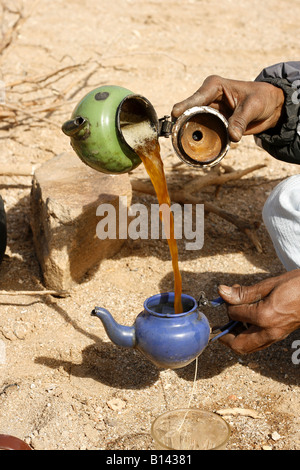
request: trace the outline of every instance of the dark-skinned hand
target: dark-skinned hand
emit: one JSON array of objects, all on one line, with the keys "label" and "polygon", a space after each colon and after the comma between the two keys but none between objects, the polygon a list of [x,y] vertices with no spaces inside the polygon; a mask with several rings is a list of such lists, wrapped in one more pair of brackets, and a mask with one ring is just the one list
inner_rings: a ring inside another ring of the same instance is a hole
[{"label": "dark-skinned hand", "polygon": [[174,105],[172,112],[173,118],[178,118],[184,111],[195,106],[210,106],[218,110],[228,119],[229,125],[228,130],[231,141],[237,142],[241,139],[243,135],[256,134],[276,126],[282,114],[282,108],[285,99],[283,91],[279,88],[275,86],[265,82],[242,81],[227,79],[214,75],[207,78],[199,89],[193,95],[181,102]]},{"label": "dark-skinned hand", "polygon": [[276,277],[270,278],[249,287],[245,287],[237,285],[231,287],[220,285],[219,292],[222,297],[228,304],[228,314],[231,319],[247,324],[248,328],[239,333],[230,333],[220,339],[221,342],[226,345],[239,354],[246,354],[261,350],[276,342],[282,340],[294,331],[300,328],[300,268],[286,273]]}]

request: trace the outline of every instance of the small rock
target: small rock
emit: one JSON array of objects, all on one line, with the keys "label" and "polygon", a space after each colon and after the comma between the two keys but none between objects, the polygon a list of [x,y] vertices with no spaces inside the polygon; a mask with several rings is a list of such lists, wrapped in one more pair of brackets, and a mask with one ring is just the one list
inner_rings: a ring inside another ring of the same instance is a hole
[{"label": "small rock", "polygon": [[45,448],[45,442],[43,438],[37,437],[33,437],[31,440],[31,446],[36,450],[44,450]]},{"label": "small rock", "polygon": [[271,436],[272,440],[277,441],[281,439],[281,437],[278,432],[274,431],[276,432],[273,432]]},{"label": "small rock", "polygon": [[118,425],[118,421],[116,419],[112,419],[108,418],[106,419],[105,420],[105,424],[110,427],[114,427]]},{"label": "small rock", "polygon": [[265,445],[266,446],[262,446],[262,450],[268,451],[269,450],[273,450],[271,446]]},{"label": "small rock", "polygon": [[239,399],[238,398],[236,395],[229,395],[227,399],[231,401],[235,401]]},{"label": "small rock", "polygon": [[101,431],[105,430],[105,424],[104,420],[101,420],[96,423],[95,428],[96,430]]},{"label": "small rock", "polygon": [[26,444],[31,445],[31,442],[32,440],[30,436],[29,436],[25,438],[24,441]]},{"label": "small rock", "polygon": [[235,408],[230,408],[228,409],[224,409],[216,411],[216,413],[222,416],[231,416],[229,415],[236,416],[241,416],[250,417],[254,419],[260,419],[261,417],[258,413],[257,411],[251,409]]},{"label": "small rock", "polygon": [[114,411],[120,411],[125,408],[126,404],[126,402],[120,399],[116,398],[115,399],[109,400],[107,403],[108,407]]},{"label": "small rock", "polygon": [[16,323],[13,331],[15,335],[18,339],[23,340],[25,339],[27,335],[29,330],[28,329],[27,325],[23,323]]},{"label": "small rock", "polygon": [[55,384],[51,384],[46,387],[46,391],[50,393],[51,392],[55,390],[56,386]]},{"label": "small rock", "polygon": [[254,362],[249,362],[248,365],[249,368],[252,369],[256,369],[260,367],[258,363]]}]

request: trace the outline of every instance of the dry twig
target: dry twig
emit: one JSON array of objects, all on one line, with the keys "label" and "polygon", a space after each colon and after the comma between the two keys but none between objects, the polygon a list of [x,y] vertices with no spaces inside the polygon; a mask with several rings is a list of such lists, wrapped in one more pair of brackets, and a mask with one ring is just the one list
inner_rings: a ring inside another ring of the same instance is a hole
[{"label": "dry twig", "polygon": [[60,292],[59,292],[52,290],[31,291],[9,291],[1,290],[0,292],[0,296],[3,295],[10,296],[29,295],[27,296],[51,295],[57,297],[62,297],[62,298],[66,297],[70,295],[69,293],[64,291]]},{"label": "dry twig", "polygon": [[0,45],[0,57],[3,52],[6,49],[11,45],[16,34],[22,23],[24,23],[24,22],[26,18],[24,18],[21,12],[18,12],[18,16],[14,23],[13,24],[6,32],[2,38]]},{"label": "dry twig", "polygon": [[265,167],[265,164],[259,164],[243,170],[237,170],[226,172],[223,175],[218,172],[214,171],[210,171],[208,174],[196,177],[189,183],[188,188],[189,192],[193,193],[199,191],[205,187],[212,185],[220,186],[230,181],[237,180],[248,174],[257,170]]}]

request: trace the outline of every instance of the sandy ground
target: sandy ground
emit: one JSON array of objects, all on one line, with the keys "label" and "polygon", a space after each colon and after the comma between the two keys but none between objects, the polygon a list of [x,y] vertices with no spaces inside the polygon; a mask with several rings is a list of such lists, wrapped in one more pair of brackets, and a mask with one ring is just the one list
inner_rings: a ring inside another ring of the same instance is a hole
[{"label": "sandy ground", "polygon": [[[0,432],[14,435],[26,440],[34,449],[154,449],[149,429],[155,417],[166,410],[187,406],[191,397],[191,406],[213,411],[228,408],[252,409],[258,413],[258,419],[247,416],[230,416],[226,418],[233,430],[227,449],[300,449],[300,412],[299,366],[292,362],[293,342],[299,339],[299,332],[261,352],[240,358],[220,344],[210,345],[199,358],[199,368],[192,398],[195,364],[176,371],[159,370],[137,352],[118,348],[109,341],[100,322],[89,315],[93,307],[100,304],[108,308],[119,322],[130,325],[141,310],[144,300],[152,294],[172,289],[171,263],[166,241],[125,242],[120,253],[112,259],[106,260],[65,298],[18,295],[0,297],[0,344],[7,354],[0,367]],[[19,113],[16,124],[0,129],[0,163],[25,164],[34,167],[62,152],[70,151],[69,142],[59,129],[83,94],[99,85],[110,84],[124,86],[147,97],[153,104],[159,116],[169,114],[173,105],[196,90],[207,75],[216,73],[230,78],[253,80],[263,67],[281,61],[299,59],[299,1],[291,0],[288,7],[285,1],[205,0],[153,0],[146,2],[139,0],[90,1],[82,0],[4,3],[12,10],[2,12],[2,35],[9,30],[16,18],[13,11],[22,7],[26,17],[1,55],[0,79],[7,84],[28,79],[23,88],[7,88],[6,101],[16,103],[32,112],[40,106],[41,112],[22,120]],[[211,215],[205,220],[205,244],[201,251],[186,251],[182,240],[179,247],[184,292],[196,297],[203,289],[209,297],[215,297],[218,283],[252,283],[283,271],[263,225],[257,230],[264,252],[258,255],[248,239],[229,223]],[[31,177],[0,176],[0,190],[6,204],[8,223],[8,245],[1,271],[0,290],[16,291],[43,289],[42,276],[35,255],[29,223]],[[200,195],[251,221],[261,220],[261,210],[268,194],[279,181],[299,171],[298,167],[278,162],[256,147],[252,138],[244,138],[240,145],[229,152],[225,162],[236,169],[263,162],[268,166],[236,182],[224,185],[215,199],[215,188],[208,188]],[[182,166],[172,168],[177,161],[169,141],[165,139],[161,147],[169,181],[193,175],[196,171]],[[45,86],[29,81],[77,64],[86,64],[56,76]],[[61,99],[60,93],[65,96],[62,106],[47,114],[44,110],[47,100]],[[226,311],[206,311],[211,324],[226,320]],[[134,201],[155,202],[154,198],[134,194]]]}]

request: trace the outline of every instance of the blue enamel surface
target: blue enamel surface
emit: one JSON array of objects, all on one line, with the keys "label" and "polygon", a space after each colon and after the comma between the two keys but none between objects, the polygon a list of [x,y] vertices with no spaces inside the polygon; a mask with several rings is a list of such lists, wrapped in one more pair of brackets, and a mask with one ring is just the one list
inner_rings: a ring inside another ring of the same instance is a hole
[{"label": "blue enamel surface", "polygon": [[140,313],[136,319],[135,325],[136,335],[136,347],[140,350],[153,362],[159,367],[174,369],[184,367],[195,359],[205,348],[208,344],[209,340],[210,330],[209,322],[203,313],[199,311],[196,301],[191,297],[187,295],[182,295],[182,301],[183,307],[188,311],[178,314],[168,312],[168,307],[166,313],[161,313],[156,311],[156,307],[168,304],[174,302],[174,293],[164,293],[152,297],[146,300],[144,306],[144,311]]}]

